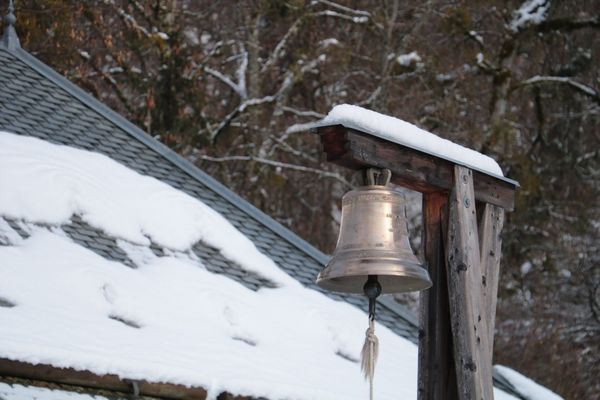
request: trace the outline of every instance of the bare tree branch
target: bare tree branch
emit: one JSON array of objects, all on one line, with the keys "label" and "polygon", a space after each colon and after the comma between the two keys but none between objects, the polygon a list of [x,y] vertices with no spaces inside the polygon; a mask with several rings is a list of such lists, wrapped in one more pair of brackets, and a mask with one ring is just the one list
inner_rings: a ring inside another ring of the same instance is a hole
[{"label": "bare tree branch", "polygon": [[588,28],[600,28],[600,16],[594,16],[596,17],[581,19],[563,18],[548,20],[544,21],[535,27],[536,30],[542,32],[546,32],[559,30],[564,31],[571,31],[579,29]]}]

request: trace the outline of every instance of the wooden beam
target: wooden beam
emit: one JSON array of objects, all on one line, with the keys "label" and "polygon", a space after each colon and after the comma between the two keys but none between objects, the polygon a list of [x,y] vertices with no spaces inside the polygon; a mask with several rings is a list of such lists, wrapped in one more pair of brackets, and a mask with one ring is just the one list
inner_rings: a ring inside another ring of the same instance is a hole
[{"label": "wooden beam", "polygon": [[[97,375],[88,371],[81,371],[69,368],[59,368],[44,364],[33,364],[5,359],[0,359],[0,376],[5,376],[30,379],[91,388],[109,390],[131,394],[134,393],[133,381],[121,378],[116,375]],[[142,380],[135,381],[139,389],[139,394],[149,396],[171,399],[205,400],[207,393],[204,388],[165,383],[156,383]]]},{"label": "wooden beam", "polygon": [[458,399],[451,330],[446,267],[444,245],[444,229],[447,225],[446,221],[448,217],[448,197],[443,193],[436,192],[423,194],[423,252],[428,271],[434,285],[428,290],[420,291],[420,312],[418,386],[418,400],[453,400]]},{"label": "wooden beam", "polygon": [[[449,192],[453,186],[453,169],[456,164],[445,159],[429,154],[358,131],[344,127],[340,125],[322,127],[315,129],[320,137],[323,150],[326,154],[327,160],[341,166],[356,170],[372,167],[391,169],[392,175],[392,182],[423,193],[437,192],[442,191]],[[473,171],[475,196],[476,200],[496,205],[504,209],[512,211],[514,207],[514,192],[517,184],[477,171]]]},{"label": "wooden beam", "polygon": [[485,203],[479,225],[481,266],[482,270],[482,292],[485,310],[484,313],[488,320],[488,341],[490,354],[493,354],[494,332],[499,276],[501,253],[501,233],[504,221],[504,210],[499,207]]},{"label": "wooden beam", "polygon": [[[22,378],[4,376],[0,375],[0,383],[8,384],[12,386],[19,385],[31,388],[40,388],[55,392],[52,394],[47,394],[41,397],[29,397],[29,399],[35,399],[46,400],[49,398],[57,398],[62,394],[66,399],[75,398],[69,394],[87,395],[86,398],[104,398],[112,400],[127,400],[131,399],[148,400],[157,400],[161,398],[140,395],[136,397],[132,394],[128,394],[120,392],[109,390],[71,385],[63,384],[52,382]],[[68,392],[66,393],[58,393],[60,392]]]},{"label": "wooden beam", "polygon": [[493,400],[493,387],[489,339],[488,318],[482,295],[482,275],[475,198],[473,186],[473,174],[470,169],[456,165],[454,169],[454,185],[449,200],[449,210],[448,233],[446,249],[446,257],[448,264],[448,285],[451,321],[454,349],[454,355],[460,400]]}]

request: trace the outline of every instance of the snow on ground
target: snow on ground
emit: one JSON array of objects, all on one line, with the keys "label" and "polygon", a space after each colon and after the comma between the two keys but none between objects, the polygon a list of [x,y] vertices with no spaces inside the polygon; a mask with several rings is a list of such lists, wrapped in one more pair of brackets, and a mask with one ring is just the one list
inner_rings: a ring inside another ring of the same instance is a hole
[{"label": "snow on ground", "polygon": [[532,380],[510,368],[499,365],[494,365],[494,371],[507,379],[524,398],[531,400],[564,400],[563,398],[545,387],[538,384]]},{"label": "snow on ground", "polygon": [[317,124],[321,126],[341,124],[349,128],[360,130],[381,138],[441,157],[460,164],[474,168],[493,175],[503,176],[502,171],[496,161],[489,157],[473,150],[464,147],[426,131],[400,119],[382,114],[353,105],[343,104],[334,107],[326,117]]},{"label": "snow on ground", "polygon": [[108,400],[107,398],[102,396],[71,392],[58,389],[52,389],[33,386],[28,386],[17,384],[8,384],[0,381],[0,399],[5,400],[29,400],[33,399],[54,400]]},{"label": "snow on ground", "polygon": [[[123,378],[206,387],[212,400],[222,391],[273,399],[365,399],[369,390],[361,374],[358,361],[367,322],[365,313],[345,302],[334,301],[318,292],[306,289],[278,268],[224,218],[204,204],[152,178],[137,174],[105,156],[10,133],[0,133],[0,215],[27,220],[20,225],[31,235],[23,240],[7,223],[0,224],[0,236],[6,245],[0,246],[0,297],[13,307],[0,306],[0,358],[92,371],[97,374],[115,374]],[[416,398],[417,347],[379,324],[380,354],[375,380],[376,399]],[[197,258],[184,251],[199,239],[219,247],[224,255],[280,284],[278,288],[253,291],[225,276],[208,272]],[[111,261],[72,241],[58,226],[77,213],[90,224],[117,237],[119,245],[136,261],[137,269]],[[177,249],[160,258],[147,249],[149,240]],[[1,386],[0,393],[11,399],[29,399],[37,396],[30,394]],[[498,399],[511,398],[497,390]]]},{"label": "snow on ground", "polygon": [[513,18],[509,25],[510,29],[516,32],[530,24],[536,25],[542,23],[546,18],[546,14],[550,6],[550,0],[525,0],[519,9],[514,12]]}]

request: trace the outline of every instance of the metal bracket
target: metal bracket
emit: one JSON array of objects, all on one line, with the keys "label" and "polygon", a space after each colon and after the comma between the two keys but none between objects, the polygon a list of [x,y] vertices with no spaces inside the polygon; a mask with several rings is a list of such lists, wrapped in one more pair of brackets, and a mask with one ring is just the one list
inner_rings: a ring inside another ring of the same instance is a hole
[{"label": "metal bracket", "polygon": [[369,186],[376,185],[383,186],[387,186],[391,179],[391,172],[389,169],[367,168],[364,172],[364,176],[365,184]]}]

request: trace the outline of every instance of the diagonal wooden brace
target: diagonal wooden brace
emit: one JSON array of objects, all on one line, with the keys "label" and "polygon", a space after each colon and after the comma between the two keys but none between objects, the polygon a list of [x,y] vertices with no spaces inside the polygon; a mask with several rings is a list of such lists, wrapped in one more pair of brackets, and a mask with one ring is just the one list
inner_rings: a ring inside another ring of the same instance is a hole
[{"label": "diagonal wooden brace", "polygon": [[465,167],[454,166],[454,186],[449,197],[449,208],[448,231],[446,251],[450,316],[453,337],[455,366],[459,398],[463,400],[493,400],[493,392],[490,335],[487,310],[484,300],[483,275],[481,264],[477,218],[473,185],[472,171]]}]

